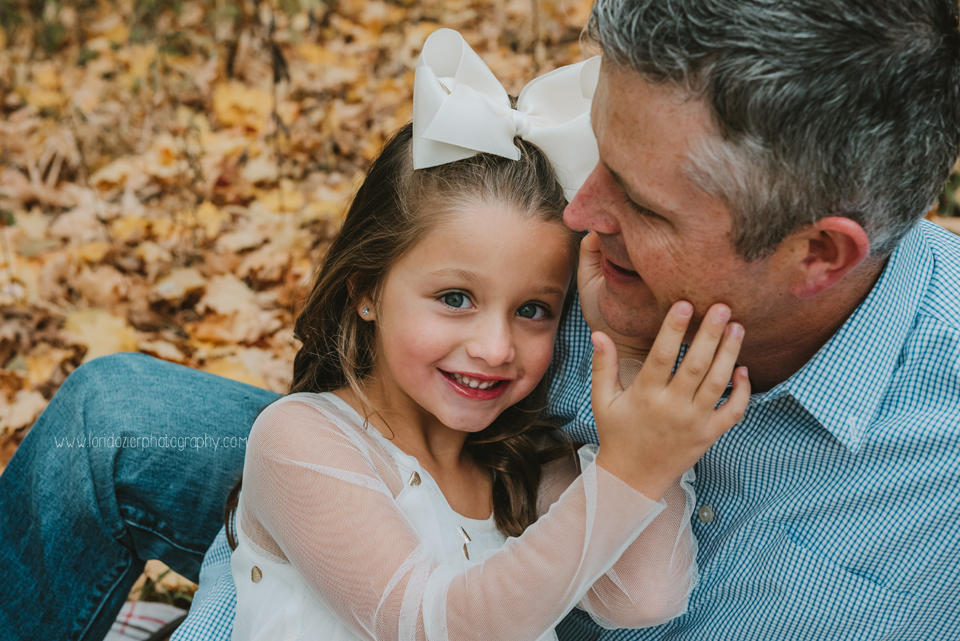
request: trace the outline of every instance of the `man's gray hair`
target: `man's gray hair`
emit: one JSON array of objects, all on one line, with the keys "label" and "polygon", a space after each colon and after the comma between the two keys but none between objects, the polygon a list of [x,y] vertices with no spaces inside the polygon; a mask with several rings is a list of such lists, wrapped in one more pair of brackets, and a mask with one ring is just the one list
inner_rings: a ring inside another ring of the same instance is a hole
[{"label": "man's gray hair", "polygon": [[637,71],[649,82],[676,84],[708,102],[722,137],[695,149],[688,170],[700,186],[726,201],[734,216],[734,246],[749,261],[770,254],[789,233],[827,216],[847,216],[862,225],[871,240],[871,256],[884,258],[933,205],[960,150],[960,38],[957,0],[596,0],[588,32],[614,64]]}]

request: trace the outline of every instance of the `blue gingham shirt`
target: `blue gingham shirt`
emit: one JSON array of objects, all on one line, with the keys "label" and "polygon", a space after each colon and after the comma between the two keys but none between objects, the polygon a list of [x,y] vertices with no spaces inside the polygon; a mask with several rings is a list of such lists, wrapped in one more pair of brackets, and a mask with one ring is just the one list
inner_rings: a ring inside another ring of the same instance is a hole
[{"label": "blue gingham shirt", "polygon": [[[693,528],[699,543],[700,582],[691,597],[687,613],[662,626],[641,630],[602,631],[577,610],[558,630],[566,641],[604,640],[835,639],[960,640],[960,239],[924,220],[899,244],[874,289],[849,319],[800,371],[768,392],[753,395],[743,421],[722,437],[697,464],[697,500]],[[561,369],[552,382],[550,408],[555,421],[579,440],[596,442],[596,430],[589,398],[592,353],[587,327],[575,308],[560,331]],[[228,639],[235,604],[227,544],[221,533],[205,558],[195,612],[174,639]]]}]

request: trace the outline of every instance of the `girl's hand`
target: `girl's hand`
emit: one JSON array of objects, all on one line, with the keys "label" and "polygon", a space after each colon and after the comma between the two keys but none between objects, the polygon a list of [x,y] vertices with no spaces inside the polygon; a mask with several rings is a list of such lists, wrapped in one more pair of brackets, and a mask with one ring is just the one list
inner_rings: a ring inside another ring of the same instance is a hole
[{"label": "girl's hand", "polygon": [[603,332],[613,340],[621,358],[634,358],[644,361],[651,345],[649,340],[624,336],[613,331],[601,316],[598,303],[599,292],[604,287],[604,278],[600,267],[601,255],[599,245],[599,238],[596,232],[591,231],[581,241],[578,269],[577,273],[578,291],[583,315],[592,332]]},{"label": "girl's hand", "polygon": [[[598,464],[649,498],[659,500],[673,481],[689,469],[718,438],[741,419],[749,401],[750,389],[746,368],[734,368],[743,338],[743,327],[736,323],[729,323],[730,309],[722,304],[713,305],[707,313],[690,347],[675,374],[671,374],[693,312],[691,304],[682,300],[672,306],[641,371],[625,391],[619,383],[617,349],[610,338],[601,332],[594,333],[592,401],[601,446],[597,458]],[[733,389],[725,405],[715,408],[733,374]]]}]

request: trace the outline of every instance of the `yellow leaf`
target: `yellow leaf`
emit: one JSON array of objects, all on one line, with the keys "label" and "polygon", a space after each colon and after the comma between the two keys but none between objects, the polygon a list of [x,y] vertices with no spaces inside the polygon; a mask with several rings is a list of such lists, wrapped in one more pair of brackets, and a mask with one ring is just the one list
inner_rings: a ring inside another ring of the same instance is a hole
[{"label": "yellow leaf", "polygon": [[222,225],[225,221],[229,220],[229,216],[225,214],[211,202],[206,201],[198,207],[196,214],[196,219],[197,223],[203,230],[208,239],[214,238],[218,235]]},{"label": "yellow leaf", "polygon": [[114,238],[122,242],[131,242],[143,238],[146,234],[150,222],[144,218],[133,216],[124,216],[114,221],[111,225],[111,233]]},{"label": "yellow leaf", "polygon": [[206,280],[198,270],[193,268],[179,268],[171,271],[169,275],[158,282],[153,288],[152,298],[173,301],[182,299],[191,292],[201,289],[206,285]]},{"label": "yellow leaf", "polygon": [[249,371],[245,364],[239,359],[232,357],[226,357],[207,363],[202,369],[207,372],[236,381],[262,388],[267,388],[265,381],[258,375]]},{"label": "yellow leaf", "polygon": [[337,62],[337,56],[330,50],[314,43],[304,42],[299,47],[299,52],[302,58],[307,62],[311,64],[327,64]]},{"label": "yellow leaf", "polygon": [[87,362],[97,357],[114,353],[137,351],[138,337],[136,331],[128,324],[126,319],[116,316],[105,311],[92,309],[71,312],[66,319],[65,330],[76,342],[89,348],[83,360]]},{"label": "yellow leaf", "polygon": [[260,192],[257,199],[267,208],[272,211],[278,213],[284,213],[295,212],[302,208],[305,202],[303,194],[297,189],[292,181],[286,180],[282,180],[280,189],[275,189],[268,192]]},{"label": "yellow leaf", "polygon": [[57,349],[46,343],[39,343],[30,353],[24,357],[27,365],[27,378],[32,387],[36,387],[49,381],[62,362],[72,356],[73,352],[69,350]]},{"label": "yellow leaf", "polygon": [[266,125],[270,114],[273,108],[273,97],[267,92],[259,89],[249,88],[237,81],[233,81],[227,84],[221,83],[216,86],[213,97],[213,110],[219,120],[226,126],[240,126],[257,131],[262,130]]},{"label": "yellow leaf", "polygon": [[80,257],[87,262],[92,264],[101,262],[111,249],[111,244],[101,241],[93,241],[85,244],[79,249],[78,253]]}]

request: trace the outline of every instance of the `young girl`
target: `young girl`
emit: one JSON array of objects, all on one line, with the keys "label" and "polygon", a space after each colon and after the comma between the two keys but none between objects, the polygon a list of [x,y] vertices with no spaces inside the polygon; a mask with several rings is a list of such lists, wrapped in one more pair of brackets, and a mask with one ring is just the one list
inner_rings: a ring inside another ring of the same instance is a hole
[{"label": "young girl", "polygon": [[[745,382],[738,378],[730,403],[714,411],[725,381],[729,380],[740,341],[728,331],[719,343],[700,331],[690,350],[714,364],[697,374],[680,368],[675,378],[714,389],[712,398],[683,396],[668,386],[672,361],[654,358],[641,375],[645,395],[617,391],[616,352],[609,338],[596,334],[595,384],[600,448],[584,445],[576,459],[571,445],[538,417],[545,404],[545,380],[561,317],[571,297],[579,239],[561,222],[566,199],[549,161],[538,148],[517,138],[518,160],[486,153],[414,171],[413,130],[409,124],[388,142],[357,193],[295,328],[303,344],[295,360],[292,393],[264,410],[252,428],[247,447],[231,563],[238,597],[233,640],[260,639],[497,639],[555,639],[554,626],[576,605],[610,628],[659,624],[683,612],[696,581],[695,544],[689,525],[693,499],[689,476],[678,478],[736,418],[733,408],[745,404]],[[653,349],[676,357],[687,323],[673,312]],[[635,469],[635,462],[659,457],[658,464]],[[690,428],[711,424],[711,437]]]}]

